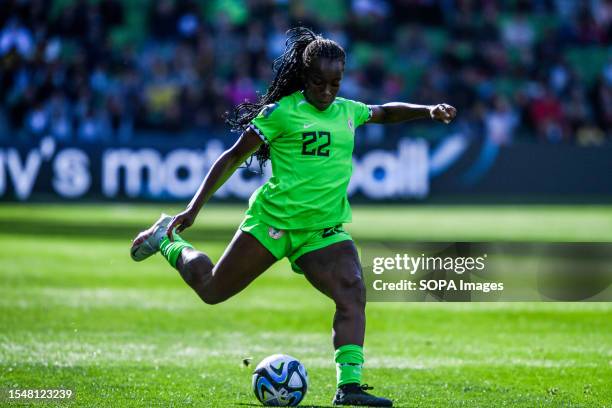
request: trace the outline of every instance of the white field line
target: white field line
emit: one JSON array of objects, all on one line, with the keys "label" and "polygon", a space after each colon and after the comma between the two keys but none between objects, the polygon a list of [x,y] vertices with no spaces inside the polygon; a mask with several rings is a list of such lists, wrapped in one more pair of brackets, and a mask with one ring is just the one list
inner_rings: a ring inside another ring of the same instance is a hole
[{"label": "white field line", "polygon": [[367,307],[371,309],[396,310],[442,311],[463,312],[490,312],[504,311],[527,312],[583,312],[587,311],[602,312],[612,312],[612,302],[574,302],[570,303],[566,302],[481,302],[467,303],[433,302],[415,302],[411,303],[395,302],[370,302]]},{"label": "white field line", "polygon": [[[603,365],[590,362],[584,362],[573,360],[558,360],[536,359],[512,358],[508,359],[500,358],[470,359],[464,359],[456,357],[421,357],[417,358],[391,357],[372,357],[365,360],[364,368],[387,369],[401,369],[424,370],[440,368],[465,367],[487,366],[492,367],[523,367],[546,368],[594,368]],[[303,361],[306,366],[311,367],[327,367],[331,365],[331,360],[323,358],[304,358]]]},{"label": "white field line", "polygon": [[167,336],[157,338],[158,342],[126,340],[130,333],[97,337],[87,334],[75,332],[73,336],[68,333],[62,333],[63,338],[67,335],[73,337],[53,340],[42,339],[40,335],[27,334],[18,336],[17,333],[0,335],[0,364],[38,364],[58,366],[97,365],[104,363],[133,362],[156,364],[166,364],[205,363],[215,359],[230,359],[240,363],[244,357],[262,356],[278,351],[273,348],[279,338],[291,339],[287,352],[298,352],[304,355],[317,355],[326,345],[330,350],[330,356],[334,356],[328,335],[310,334],[303,334],[299,336],[266,332],[253,336],[238,332],[214,333],[210,332],[192,333],[187,338],[183,337],[178,341]]},{"label": "white field line", "polygon": [[[82,365],[91,365],[95,366],[122,363],[138,363],[150,366],[169,365],[187,366],[217,364],[240,364],[242,358],[249,356],[260,358],[278,351],[271,340],[278,339],[279,333],[266,333],[254,337],[236,333],[227,333],[220,336],[202,336],[201,344],[178,343],[164,344],[129,342],[120,342],[110,338],[102,343],[91,343],[79,341],[42,341],[31,338],[18,342],[8,340],[4,335],[0,342],[0,365],[17,366],[24,364],[37,364],[55,367],[70,367]],[[501,367],[576,368],[586,368],[606,367],[612,365],[608,356],[597,361],[584,361],[571,358],[556,359],[519,356],[512,352],[507,352],[508,356],[491,356],[491,353],[484,352],[466,357],[457,357],[448,352],[446,356],[366,356],[366,367],[422,370],[439,368],[480,366]],[[310,334],[293,341],[284,346],[284,351],[301,359],[307,367],[320,368],[333,367],[333,355],[327,336]]]},{"label": "white field line", "polygon": [[[8,296],[0,296],[0,308],[17,308],[22,309],[39,308],[42,302],[47,307],[55,305],[76,308],[125,308],[173,310],[197,309],[203,304],[190,289],[186,288],[157,289],[111,288],[30,288],[22,290],[11,291]],[[443,311],[464,313],[512,311],[517,312],[561,312],[566,313],[592,311],[597,312],[612,312],[612,303],[599,302],[569,303],[508,302],[492,303],[440,303],[436,302],[416,303],[388,303],[370,302],[367,309],[373,312],[380,311]],[[291,302],[288,296],[285,302],[270,302],[263,296],[249,296],[241,301],[232,301],[222,306],[232,308],[248,308],[259,307],[271,310],[298,310],[315,305],[323,307],[328,306],[323,298],[318,302],[313,302],[310,297],[305,297],[303,302]]]},{"label": "white field line", "polygon": [[[17,298],[15,291],[10,296],[0,297],[0,308],[15,309],[37,309],[43,305],[47,308],[56,306],[83,309],[105,308],[114,309],[122,309],[127,308],[147,310],[162,310],[179,311],[200,309],[205,306],[195,293],[187,287],[180,289],[134,289],[112,288],[85,289],[75,288],[41,288],[24,290]],[[243,302],[235,300],[223,304],[222,308],[239,309],[245,309],[260,308],[268,310],[302,310],[306,307],[313,307],[312,302],[291,302],[288,295],[286,302],[270,302],[264,297],[255,297],[251,296]]]}]

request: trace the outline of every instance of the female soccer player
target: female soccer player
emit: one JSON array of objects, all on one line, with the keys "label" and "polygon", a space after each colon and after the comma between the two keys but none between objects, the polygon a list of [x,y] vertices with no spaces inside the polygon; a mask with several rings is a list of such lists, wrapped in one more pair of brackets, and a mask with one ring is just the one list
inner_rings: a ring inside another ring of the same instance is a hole
[{"label": "female soccer player", "polygon": [[[274,62],[274,81],[258,102],[240,104],[228,121],[232,127],[242,132],[237,142],[216,160],[186,210],[173,217],[163,215],[152,227],[138,235],[131,248],[132,259],[140,261],[159,251],[206,304],[217,304],[238,293],[283,256],[289,258],[293,270],[302,273],[312,285],[335,302],[336,309],[333,324],[333,340],[337,373],[337,391],[333,400],[334,405],[392,406],[391,400],[367,394],[361,383],[365,326],[365,288],[358,254],[350,235],[341,225],[351,220],[351,211],[347,197],[347,188],[351,175],[355,128],[367,123],[394,123],[422,118],[428,118],[448,123],[456,116],[456,108],[445,104],[426,106],[395,102],[370,106],[337,96],[345,65],[345,52],[336,42],[320,37],[307,28],[300,27],[289,30],[284,54]],[[269,159],[272,164],[272,177],[252,195],[246,215],[233,239],[216,265],[207,255],[196,250],[177,234],[192,225],[202,207],[244,161],[254,154],[262,164]]]}]

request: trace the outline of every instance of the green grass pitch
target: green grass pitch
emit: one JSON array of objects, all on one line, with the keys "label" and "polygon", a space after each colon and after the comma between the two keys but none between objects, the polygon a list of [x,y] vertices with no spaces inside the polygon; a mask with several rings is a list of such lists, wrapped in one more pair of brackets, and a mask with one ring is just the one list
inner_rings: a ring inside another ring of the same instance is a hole
[{"label": "green grass pitch", "polygon": [[[335,389],[335,371],[330,333],[334,304],[314,290],[302,277],[291,272],[286,261],[279,262],[243,292],[221,305],[205,306],[159,255],[138,265],[130,260],[128,251],[132,236],[155,220],[162,209],[170,213],[179,209],[165,206],[83,206],[0,204],[0,406],[25,404],[6,400],[7,389],[68,388],[75,390],[75,400],[39,403],[35,406],[194,407],[259,406],[250,388],[251,368],[242,367],[243,357],[253,357],[255,363],[267,355],[280,352],[297,356],[309,370],[310,386],[303,406],[329,406]],[[606,303],[370,303],[367,310],[366,361],[364,381],[376,387],[374,392],[393,399],[397,407],[537,407],[612,407],[612,304]],[[415,206],[378,208],[356,206],[350,230],[357,242],[378,239],[546,241],[612,241],[612,207],[473,207]],[[184,235],[217,260],[240,220],[244,207],[212,207],[202,212],[196,226]]]}]

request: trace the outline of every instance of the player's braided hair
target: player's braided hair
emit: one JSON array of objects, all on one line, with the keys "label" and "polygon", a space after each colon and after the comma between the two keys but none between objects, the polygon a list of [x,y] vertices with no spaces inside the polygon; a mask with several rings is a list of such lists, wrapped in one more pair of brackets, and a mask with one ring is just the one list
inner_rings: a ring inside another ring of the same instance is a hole
[{"label": "player's braided hair", "polygon": [[[305,27],[298,27],[288,30],[284,53],[273,61],[274,79],[264,95],[260,96],[258,102],[245,102],[240,104],[226,117],[226,121],[230,126],[232,131],[241,132],[245,131],[249,124],[266,105],[276,102],[282,98],[304,88],[303,74],[311,65],[315,59],[322,57],[345,62],[345,52],[339,44],[331,40],[324,38]],[[254,156],[258,159],[261,171],[270,156],[269,146],[265,142],[258,150],[246,163],[248,168]]]}]

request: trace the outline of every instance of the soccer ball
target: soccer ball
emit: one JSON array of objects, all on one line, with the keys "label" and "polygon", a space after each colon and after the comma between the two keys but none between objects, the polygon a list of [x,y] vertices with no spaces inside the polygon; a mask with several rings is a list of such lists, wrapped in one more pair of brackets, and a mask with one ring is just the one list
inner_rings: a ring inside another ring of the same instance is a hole
[{"label": "soccer ball", "polygon": [[257,398],[263,405],[270,406],[296,406],[301,402],[305,395],[308,387],[308,377],[305,367],[296,359],[288,355],[276,354],[268,357],[261,361],[254,370],[252,381],[253,390]]}]

